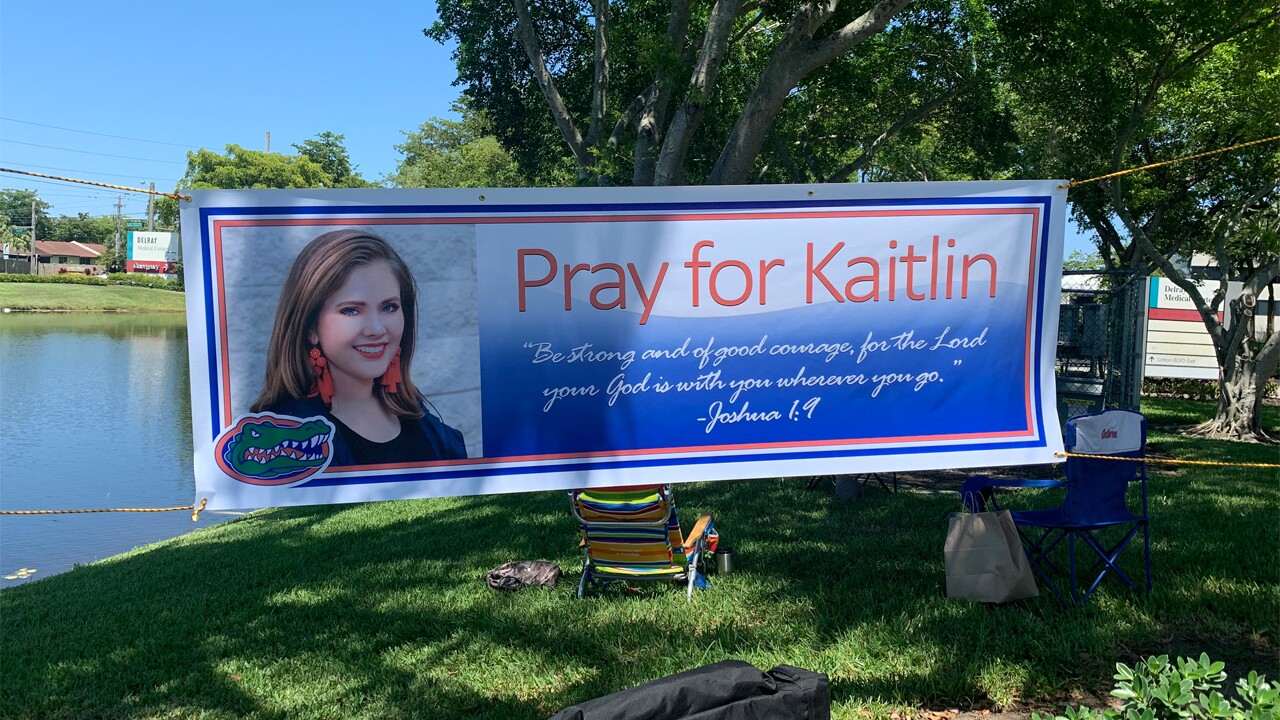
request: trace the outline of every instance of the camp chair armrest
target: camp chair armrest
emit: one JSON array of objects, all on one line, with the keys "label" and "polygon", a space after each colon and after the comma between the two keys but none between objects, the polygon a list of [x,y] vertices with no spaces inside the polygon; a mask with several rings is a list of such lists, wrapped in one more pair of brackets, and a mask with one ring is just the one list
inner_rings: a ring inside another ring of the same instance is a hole
[{"label": "camp chair armrest", "polygon": [[971,512],[983,512],[986,508],[986,501],[991,495],[991,488],[1046,488],[1059,487],[1065,485],[1065,480],[1041,479],[1028,479],[1020,480],[991,478],[987,476],[978,475],[969,477],[962,485],[961,496],[964,506]]},{"label": "camp chair armrest", "polygon": [[686,552],[692,549],[699,541],[703,540],[706,534],[713,527],[713,517],[708,514],[703,514],[697,521],[692,528],[687,539],[686,538],[682,546]]}]

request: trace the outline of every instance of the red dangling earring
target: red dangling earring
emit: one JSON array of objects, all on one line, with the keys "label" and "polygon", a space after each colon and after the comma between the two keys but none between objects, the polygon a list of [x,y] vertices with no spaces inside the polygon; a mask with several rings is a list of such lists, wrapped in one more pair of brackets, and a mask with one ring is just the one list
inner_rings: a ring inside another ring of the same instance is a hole
[{"label": "red dangling earring", "polygon": [[327,369],[327,361],[319,347],[313,347],[310,351],[310,359],[314,372],[314,378],[312,387],[307,397],[310,398],[319,396],[326,405],[330,405],[335,391],[332,377]]},{"label": "red dangling earring", "polygon": [[395,354],[387,369],[381,379],[381,384],[389,395],[398,392],[398,387],[403,380],[400,359],[401,348],[397,347]]}]

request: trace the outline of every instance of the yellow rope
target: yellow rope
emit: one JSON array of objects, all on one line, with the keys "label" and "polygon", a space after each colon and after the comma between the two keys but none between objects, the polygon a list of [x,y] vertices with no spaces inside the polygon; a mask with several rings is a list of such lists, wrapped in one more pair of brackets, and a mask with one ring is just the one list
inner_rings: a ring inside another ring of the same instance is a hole
[{"label": "yellow rope", "polygon": [[1212,466],[1256,468],[1280,468],[1280,464],[1258,463],[1240,463],[1209,461],[1166,459],[1143,457],[1138,458],[1085,454],[1065,452],[1055,452],[1054,455],[1058,457],[1072,457],[1137,462],[1143,462],[1161,464],[1178,464]]},{"label": "yellow rope", "polygon": [[167,512],[192,510],[192,520],[197,522],[199,513],[203,511],[207,505],[207,498],[202,498],[199,506],[193,505],[165,508],[120,508],[96,509],[48,510],[22,510],[0,511],[0,515],[39,515],[62,514],[76,514],[110,512]]},{"label": "yellow rope", "polygon": [[1154,163],[1140,167],[1123,170],[1084,180],[1073,180],[1064,185],[1058,187],[1062,188],[1072,188],[1081,185],[1125,175],[1176,163],[1227,152],[1259,144],[1280,140],[1280,135],[1251,141],[1216,150],[1205,152],[1171,160]]},{"label": "yellow rope", "polygon": [[92,181],[76,179],[0,167],[0,172],[6,172],[50,179],[67,182],[91,185],[114,189],[172,198],[178,200],[192,200],[192,196],[175,193],[167,193],[140,188],[135,188]]}]

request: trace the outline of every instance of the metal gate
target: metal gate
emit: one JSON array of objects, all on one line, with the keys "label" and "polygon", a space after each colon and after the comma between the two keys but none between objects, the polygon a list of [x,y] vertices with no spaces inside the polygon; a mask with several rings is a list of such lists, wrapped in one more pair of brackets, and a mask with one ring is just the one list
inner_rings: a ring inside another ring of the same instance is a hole
[{"label": "metal gate", "polygon": [[1056,364],[1058,410],[1060,424],[1075,415],[1111,408],[1138,409],[1142,378],[1143,321],[1145,304],[1145,277],[1129,271],[1063,271]]}]

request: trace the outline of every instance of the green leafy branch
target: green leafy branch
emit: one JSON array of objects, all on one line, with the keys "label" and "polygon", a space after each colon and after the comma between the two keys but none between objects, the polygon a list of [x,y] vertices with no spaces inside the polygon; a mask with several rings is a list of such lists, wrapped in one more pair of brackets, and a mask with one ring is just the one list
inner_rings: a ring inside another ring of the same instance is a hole
[{"label": "green leafy branch", "polygon": [[1280,688],[1274,687],[1255,671],[1237,681],[1235,698],[1227,698],[1220,692],[1226,676],[1224,663],[1211,661],[1206,653],[1198,659],[1179,658],[1171,664],[1167,656],[1152,656],[1132,668],[1122,663],[1117,664],[1116,686],[1111,695],[1123,701],[1120,709],[1066,708],[1064,715],[1049,716],[1032,713],[1032,720],[1157,720],[1188,719],[1274,720],[1280,701]]}]

